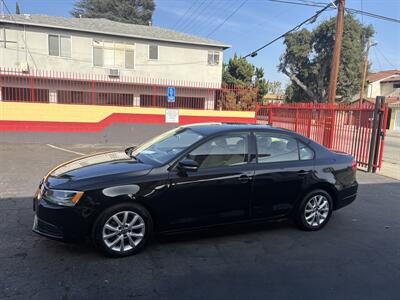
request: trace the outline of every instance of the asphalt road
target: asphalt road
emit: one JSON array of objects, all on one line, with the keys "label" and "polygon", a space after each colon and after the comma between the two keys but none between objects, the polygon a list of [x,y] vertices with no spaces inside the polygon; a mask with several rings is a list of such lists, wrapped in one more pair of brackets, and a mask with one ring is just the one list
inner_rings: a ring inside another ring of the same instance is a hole
[{"label": "asphalt road", "polygon": [[[298,230],[289,222],[260,225],[233,227],[193,234],[188,234],[172,237],[155,238],[144,251],[135,256],[121,259],[108,259],[95,252],[90,244],[80,245],[61,243],[37,236],[31,232],[33,217],[31,198],[40,179],[53,165],[78,155],[44,145],[0,144],[0,299],[213,299],[388,299],[399,300],[400,294],[400,182],[381,176],[359,172],[360,192],[356,202],[334,214],[329,224],[320,232],[305,232]],[[84,153],[102,150],[95,146],[66,146],[67,150]]]}]

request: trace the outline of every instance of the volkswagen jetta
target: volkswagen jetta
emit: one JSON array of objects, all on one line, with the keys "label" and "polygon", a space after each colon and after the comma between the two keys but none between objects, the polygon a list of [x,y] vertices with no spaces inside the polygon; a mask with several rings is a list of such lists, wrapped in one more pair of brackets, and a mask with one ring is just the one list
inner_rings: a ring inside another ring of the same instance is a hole
[{"label": "volkswagen jetta", "polygon": [[96,247],[109,256],[125,256],[139,252],[153,233],[171,233],[227,224],[278,219],[292,217],[301,229],[312,231],[320,229],[327,224],[333,211],[349,204],[356,198],[358,185],[356,179],[356,164],[351,155],[333,152],[313,141],[296,133],[263,125],[253,125],[213,123],[182,126],[152,139],[135,148],[86,156],[65,163],[51,170],[41,182],[34,198],[34,209],[35,213],[33,231],[44,236],[65,241],[91,239]]}]

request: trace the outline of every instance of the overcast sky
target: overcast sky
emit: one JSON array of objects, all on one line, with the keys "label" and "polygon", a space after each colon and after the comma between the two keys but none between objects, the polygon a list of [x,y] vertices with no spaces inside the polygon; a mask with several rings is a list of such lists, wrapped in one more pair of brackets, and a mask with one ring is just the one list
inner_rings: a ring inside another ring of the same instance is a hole
[{"label": "overcast sky", "polygon": [[[206,36],[212,33],[209,37],[229,44],[233,47],[225,51],[225,62],[236,52],[240,55],[245,55],[296,25],[314,14],[319,8],[313,7],[301,6],[272,2],[264,0],[248,0],[238,9],[244,0],[156,0],[157,7],[152,20],[155,26],[170,28],[196,35]],[[357,16],[358,19],[366,24],[372,24],[376,30],[375,39],[379,45],[372,48],[370,54],[373,71],[400,68],[400,24],[367,17]],[[22,13],[38,13],[59,16],[69,16],[75,0],[19,0]],[[287,82],[287,78],[276,70],[280,56],[284,50],[283,43],[279,41],[264,50],[256,57],[249,60],[256,65],[264,67],[266,79]],[[347,7],[366,11],[394,18],[400,19],[400,0],[346,0]],[[336,13],[332,11],[323,13],[315,24],[306,26],[311,28],[320,22],[327,19]],[[15,10],[15,0],[6,0],[7,5],[11,10]],[[326,0],[290,0],[300,2],[329,2]],[[225,19],[236,10],[239,10],[221,26]]]}]

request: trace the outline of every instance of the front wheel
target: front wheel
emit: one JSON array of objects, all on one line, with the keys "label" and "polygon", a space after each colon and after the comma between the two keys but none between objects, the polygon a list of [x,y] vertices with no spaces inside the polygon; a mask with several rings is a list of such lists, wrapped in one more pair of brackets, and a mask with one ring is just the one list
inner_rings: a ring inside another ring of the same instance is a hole
[{"label": "front wheel", "polygon": [[297,223],[301,229],[309,231],[313,231],[318,230],[324,227],[327,223],[332,213],[332,198],[326,191],[322,190],[314,190],[306,195],[303,199],[299,206],[297,211],[296,218]]},{"label": "front wheel", "polygon": [[152,231],[152,220],[150,215],[147,210],[140,206],[135,204],[120,204],[106,209],[97,219],[93,227],[92,238],[95,246],[107,256],[116,257],[121,257],[131,255],[136,253],[143,248]]}]

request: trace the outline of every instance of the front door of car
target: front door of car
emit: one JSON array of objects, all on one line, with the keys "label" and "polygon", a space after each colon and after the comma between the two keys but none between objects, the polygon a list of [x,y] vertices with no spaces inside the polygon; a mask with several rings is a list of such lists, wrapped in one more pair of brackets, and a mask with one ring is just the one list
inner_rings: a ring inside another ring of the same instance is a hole
[{"label": "front door of car", "polygon": [[168,207],[167,217],[164,226],[169,229],[176,229],[182,227],[195,227],[241,220],[249,218],[249,211],[255,163],[249,163],[249,133],[239,133],[221,135],[210,139],[185,155],[182,160],[189,160],[196,162],[198,166],[197,170],[182,171],[176,166],[170,172],[170,186],[165,199]]},{"label": "front door of car", "polygon": [[259,218],[278,216],[287,214],[294,206],[300,194],[313,175],[314,165],[314,152],[304,144],[289,136],[271,133],[261,132],[256,132],[255,135],[257,147],[257,163],[255,168],[254,185],[252,208],[252,217]]}]

